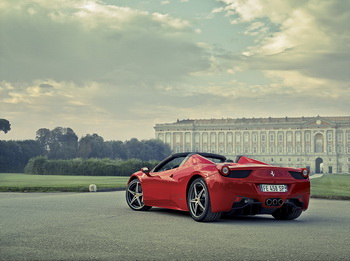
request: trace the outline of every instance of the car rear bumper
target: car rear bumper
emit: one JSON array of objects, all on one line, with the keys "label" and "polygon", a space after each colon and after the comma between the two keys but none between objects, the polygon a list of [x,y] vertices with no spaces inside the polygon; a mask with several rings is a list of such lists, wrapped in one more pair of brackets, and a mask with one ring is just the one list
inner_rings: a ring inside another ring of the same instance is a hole
[{"label": "car rear bumper", "polygon": [[266,181],[255,181],[243,179],[226,179],[218,176],[207,178],[207,183],[209,187],[211,203],[211,208],[213,212],[228,212],[232,210],[241,208],[242,209],[248,206],[259,206],[259,210],[256,214],[263,212],[272,212],[278,208],[282,207],[284,205],[289,205],[304,210],[308,208],[310,196],[310,184],[309,180],[295,180],[288,181],[284,180],[280,182],[276,179],[273,184],[284,184],[288,186],[288,192],[262,192],[260,189],[260,184],[266,184]]}]

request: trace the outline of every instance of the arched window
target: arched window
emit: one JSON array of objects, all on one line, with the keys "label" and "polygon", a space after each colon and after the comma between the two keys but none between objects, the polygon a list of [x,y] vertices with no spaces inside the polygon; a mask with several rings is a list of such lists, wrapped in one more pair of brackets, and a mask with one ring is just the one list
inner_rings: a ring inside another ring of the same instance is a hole
[{"label": "arched window", "polygon": [[319,133],[315,135],[315,150],[313,150],[317,153],[322,153],[324,151],[323,146],[324,146],[323,142],[324,144],[323,134]]}]

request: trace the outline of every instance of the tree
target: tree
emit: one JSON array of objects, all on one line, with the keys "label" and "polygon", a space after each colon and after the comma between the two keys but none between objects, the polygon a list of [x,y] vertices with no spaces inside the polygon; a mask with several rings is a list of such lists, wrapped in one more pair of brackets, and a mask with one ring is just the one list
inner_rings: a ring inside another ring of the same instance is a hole
[{"label": "tree", "polygon": [[86,158],[99,158],[110,157],[110,155],[108,155],[107,147],[102,137],[96,134],[92,135],[88,134],[84,137],[83,137],[79,140],[78,155],[79,157]]},{"label": "tree", "polygon": [[25,166],[28,162],[30,158],[38,156],[43,154],[40,144],[36,141],[32,140],[26,140],[22,141],[0,141],[0,172],[23,172]]},{"label": "tree", "polygon": [[128,157],[125,145],[122,141],[106,141],[105,143],[107,148],[109,157],[113,159],[119,159],[126,160]]},{"label": "tree", "polygon": [[78,145],[78,137],[71,128],[56,127],[55,129],[51,130],[43,128],[38,130],[36,133],[36,140],[41,144],[42,148],[46,150],[46,153],[49,159],[70,159],[76,157]]},{"label": "tree", "polygon": [[9,131],[11,130],[11,126],[10,128],[11,125],[9,121],[5,119],[0,119],[0,131],[4,131],[5,134]]}]

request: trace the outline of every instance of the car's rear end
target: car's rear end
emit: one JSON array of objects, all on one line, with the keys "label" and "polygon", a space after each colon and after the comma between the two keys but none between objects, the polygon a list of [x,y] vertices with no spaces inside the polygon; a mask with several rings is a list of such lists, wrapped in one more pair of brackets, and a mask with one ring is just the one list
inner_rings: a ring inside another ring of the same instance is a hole
[{"label": "car's rear end", "polygon": [[220,175],[214,175],[206,180],[211,189],[211,200],[213,212],[229,212],[233,214],[253,215],[258,214],[271,214],[278,219],[293,219],[297,217],[308,208],[310,195],[310,191],[309,170],[301,168],[286,168],[273,166],[257,162],[247,163],[241,164],[237,163],[225,164],[217,164],[217,168]]}]

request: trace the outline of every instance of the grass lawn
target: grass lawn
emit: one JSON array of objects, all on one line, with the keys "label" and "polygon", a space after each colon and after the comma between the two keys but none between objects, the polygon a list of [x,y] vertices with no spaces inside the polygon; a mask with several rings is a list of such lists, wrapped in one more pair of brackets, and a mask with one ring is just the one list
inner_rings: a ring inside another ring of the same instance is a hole
[{"label": "grass lawn", "polygon": [[350,174],[325,174],[319,178],[311,179],[311,193],[312,197],[327,198],[333,198],[350,199]]},{"label": "grass lawn", "polygon": [[[25,192],[52,192],[56,191],[67,192],[87,192],[90,184],[96,184],[98,191],[125,189],[128,177],[104,176],[69,176],[47,175],[30,175],[19,173],[0,173],[0,192],[14,191]],[[315,198],[325,198],[350,199],[350,174],[326,174],[319,178],[311,179],[311,196]]]},{"label": "grass lawn", "polygon": [[98,191],[104,190],[121,189],[125,189],[127,181],[129,177],[103,176],[70,176],[48,175],[30,175],[19,173],[0,173],[0,192],[11,191],[34,192],[52,192],[56,191],[71,192],[81,192],[88,191],[89,184],[96,184]]}]

